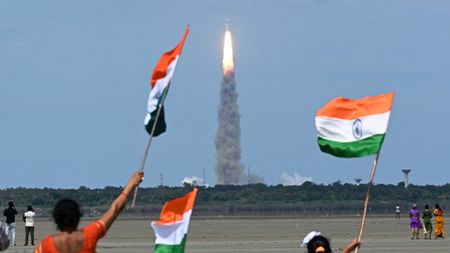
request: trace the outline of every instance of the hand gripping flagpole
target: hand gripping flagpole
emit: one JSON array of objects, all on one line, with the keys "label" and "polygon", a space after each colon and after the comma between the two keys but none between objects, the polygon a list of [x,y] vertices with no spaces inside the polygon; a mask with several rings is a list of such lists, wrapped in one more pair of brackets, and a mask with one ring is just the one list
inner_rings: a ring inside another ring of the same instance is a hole
[{"label": "hand gripping flagpole", "polygon": [[[145,149],[144,156],[139,169],[140,172],[144,172],[145,165],[150,148],[153,138],[154,133],[156,129],[157,124],[161,111],[169,90],[170,86],[171,83],[169,82],[164,92],[163,91],[163,96],[161,102],[158,106],[158,108],[154,123],[152,127],[151,133],[148,139],[147,145]],[[135,189],[134,193],[131,207],[135,207],[136,197],[137,199],[138,186]]]},{"label": "hand gripping flagpole", "polygon": [[[360,241],[361,241],[363,231],[364,231],[366,217],[367,213],[369,199],[372,183],[373,185],[373,182],[376,170],[378,163],[380,153],[378,152],[374,161],[371,173],[370,179],[368,183],[368,187],[367,192],[365,198],[365,200],[363,214],[359,233],[357,238],[359,242]],[[358,253],[359,249],[359,247],[358,246],[355,250],[355,253]]]}]

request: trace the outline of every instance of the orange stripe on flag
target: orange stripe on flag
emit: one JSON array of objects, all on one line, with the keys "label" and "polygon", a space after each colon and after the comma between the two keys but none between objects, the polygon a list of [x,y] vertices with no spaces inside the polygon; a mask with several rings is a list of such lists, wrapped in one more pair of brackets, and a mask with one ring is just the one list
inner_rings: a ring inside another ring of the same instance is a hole
[{"label": "orange stripe on flag", "polygon": [[318,117],[327,117],[344,119],[349,120],[356,119],[361,117],[375,114],[379,114],[389,112],[391,109],[395,93],[391,91],[391,93],[379,95],[378,96],[366,97],[359,99],[348,99],[343,97],[339,97],[334,99],[318,111],[316,115]]},{"label": "orange stripe on flag", "polygon": [[168,67],[177,56],[181,54],[183,47],[184,43],[189,32],[189,27],[187,27],[185,31],[185,33],[182,39],[176,47],[170,51],[167,52],[162,55],[152,74],[151,83],[152,87],[156,84],[157,80],[164,78],[167,74],[167,69]]},{"label": "orange stripe on flag", "polygon": [[193,209],[196,196],[198,189],[194,187],[193,191],[180,198],[175,199],[170,201],[167,201],[164,205],[160,215],[160,221],[157,223],[172,223],[183,220],[183,215],[184,213]]}]

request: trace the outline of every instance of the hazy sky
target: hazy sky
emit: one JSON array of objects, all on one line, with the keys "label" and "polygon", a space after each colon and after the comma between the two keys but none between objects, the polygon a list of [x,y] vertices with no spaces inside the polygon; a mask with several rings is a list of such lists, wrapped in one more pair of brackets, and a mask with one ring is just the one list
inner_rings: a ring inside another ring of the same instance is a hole
[{"label": "hazy sky", "polygon": [[450,137],[446,133],[450,120],[450,2],[434,0],[382,0],[372,1],[350,0],[307,0],[275,1],[271,0],[131,1],[120,0],[34,1],[2,0],[0,4],[0,152],[1,187],[99,187],[125,184],[132,172],[139,167],[148,136],[143,125],[150,86],[150,75],[161,54],[175,46],[181,38],[186,24],[190,22],[192,28],[176,70],[166,106],[167,132],[154,140],[147,163],[144,187],[159,184],[159,174],[163,172],[165,185],[178,185],[185,176],[202,176],[202,168],[206,169],[208,184],[214,183],[215,150],[214,139],[217,127],[217,112],[221,74],[221,51],[226,18],[230,18],[234,44],[242,131],[242,162],[270,184],[279,184],[282,172],[312,177],[315,183],[352,182],[355,177],[367,182],[374,157],[355,159],[341,159],[319,152],[314,123],[315,111],[337,95],[354,98],[394,91],[396,95],[389,128],[383,148],[375,182],[380,183],[397,183],[402,180],[401,168],[412,168],[410,182],[417,184],[443,184],[450,181],[448,158]]}]

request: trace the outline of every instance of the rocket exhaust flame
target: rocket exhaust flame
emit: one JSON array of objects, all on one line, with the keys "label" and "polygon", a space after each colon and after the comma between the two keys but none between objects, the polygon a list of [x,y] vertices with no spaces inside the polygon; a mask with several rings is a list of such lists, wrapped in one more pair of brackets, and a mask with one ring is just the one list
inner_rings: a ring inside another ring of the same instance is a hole
[{"label": "rocket exhaust flame", "polygon": [[232,45],[231,34],[229,30],[227,29],[225,33],[224,45],[223,52],[223,60],[222,64],[223,72],[225,75],[227,72],[234,71],[233,51]]}]

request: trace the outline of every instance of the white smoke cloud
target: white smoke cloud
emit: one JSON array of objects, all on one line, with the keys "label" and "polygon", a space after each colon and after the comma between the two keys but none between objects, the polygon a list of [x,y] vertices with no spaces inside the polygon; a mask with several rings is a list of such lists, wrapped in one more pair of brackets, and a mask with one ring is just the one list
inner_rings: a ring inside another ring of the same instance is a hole
[{"label": "white smoke cloud", "polygon": [[291,175],[285,172],[283,172],[280,177],[281,183],[282,185],[287,186],[297,185],[301,185],[306,182],[313,182],[313,179],[310,177],[304,177],[297,173],[294,173]]},{"label": "white smoke cloud", "polygon": [[183,177],[185,178],[181,181],[181,185],[184,186],[186,184],[188,184],[192,186],[202,186],[203,184],[203,179],[200,178],[196,176],[191,176],[193,177]]}]

